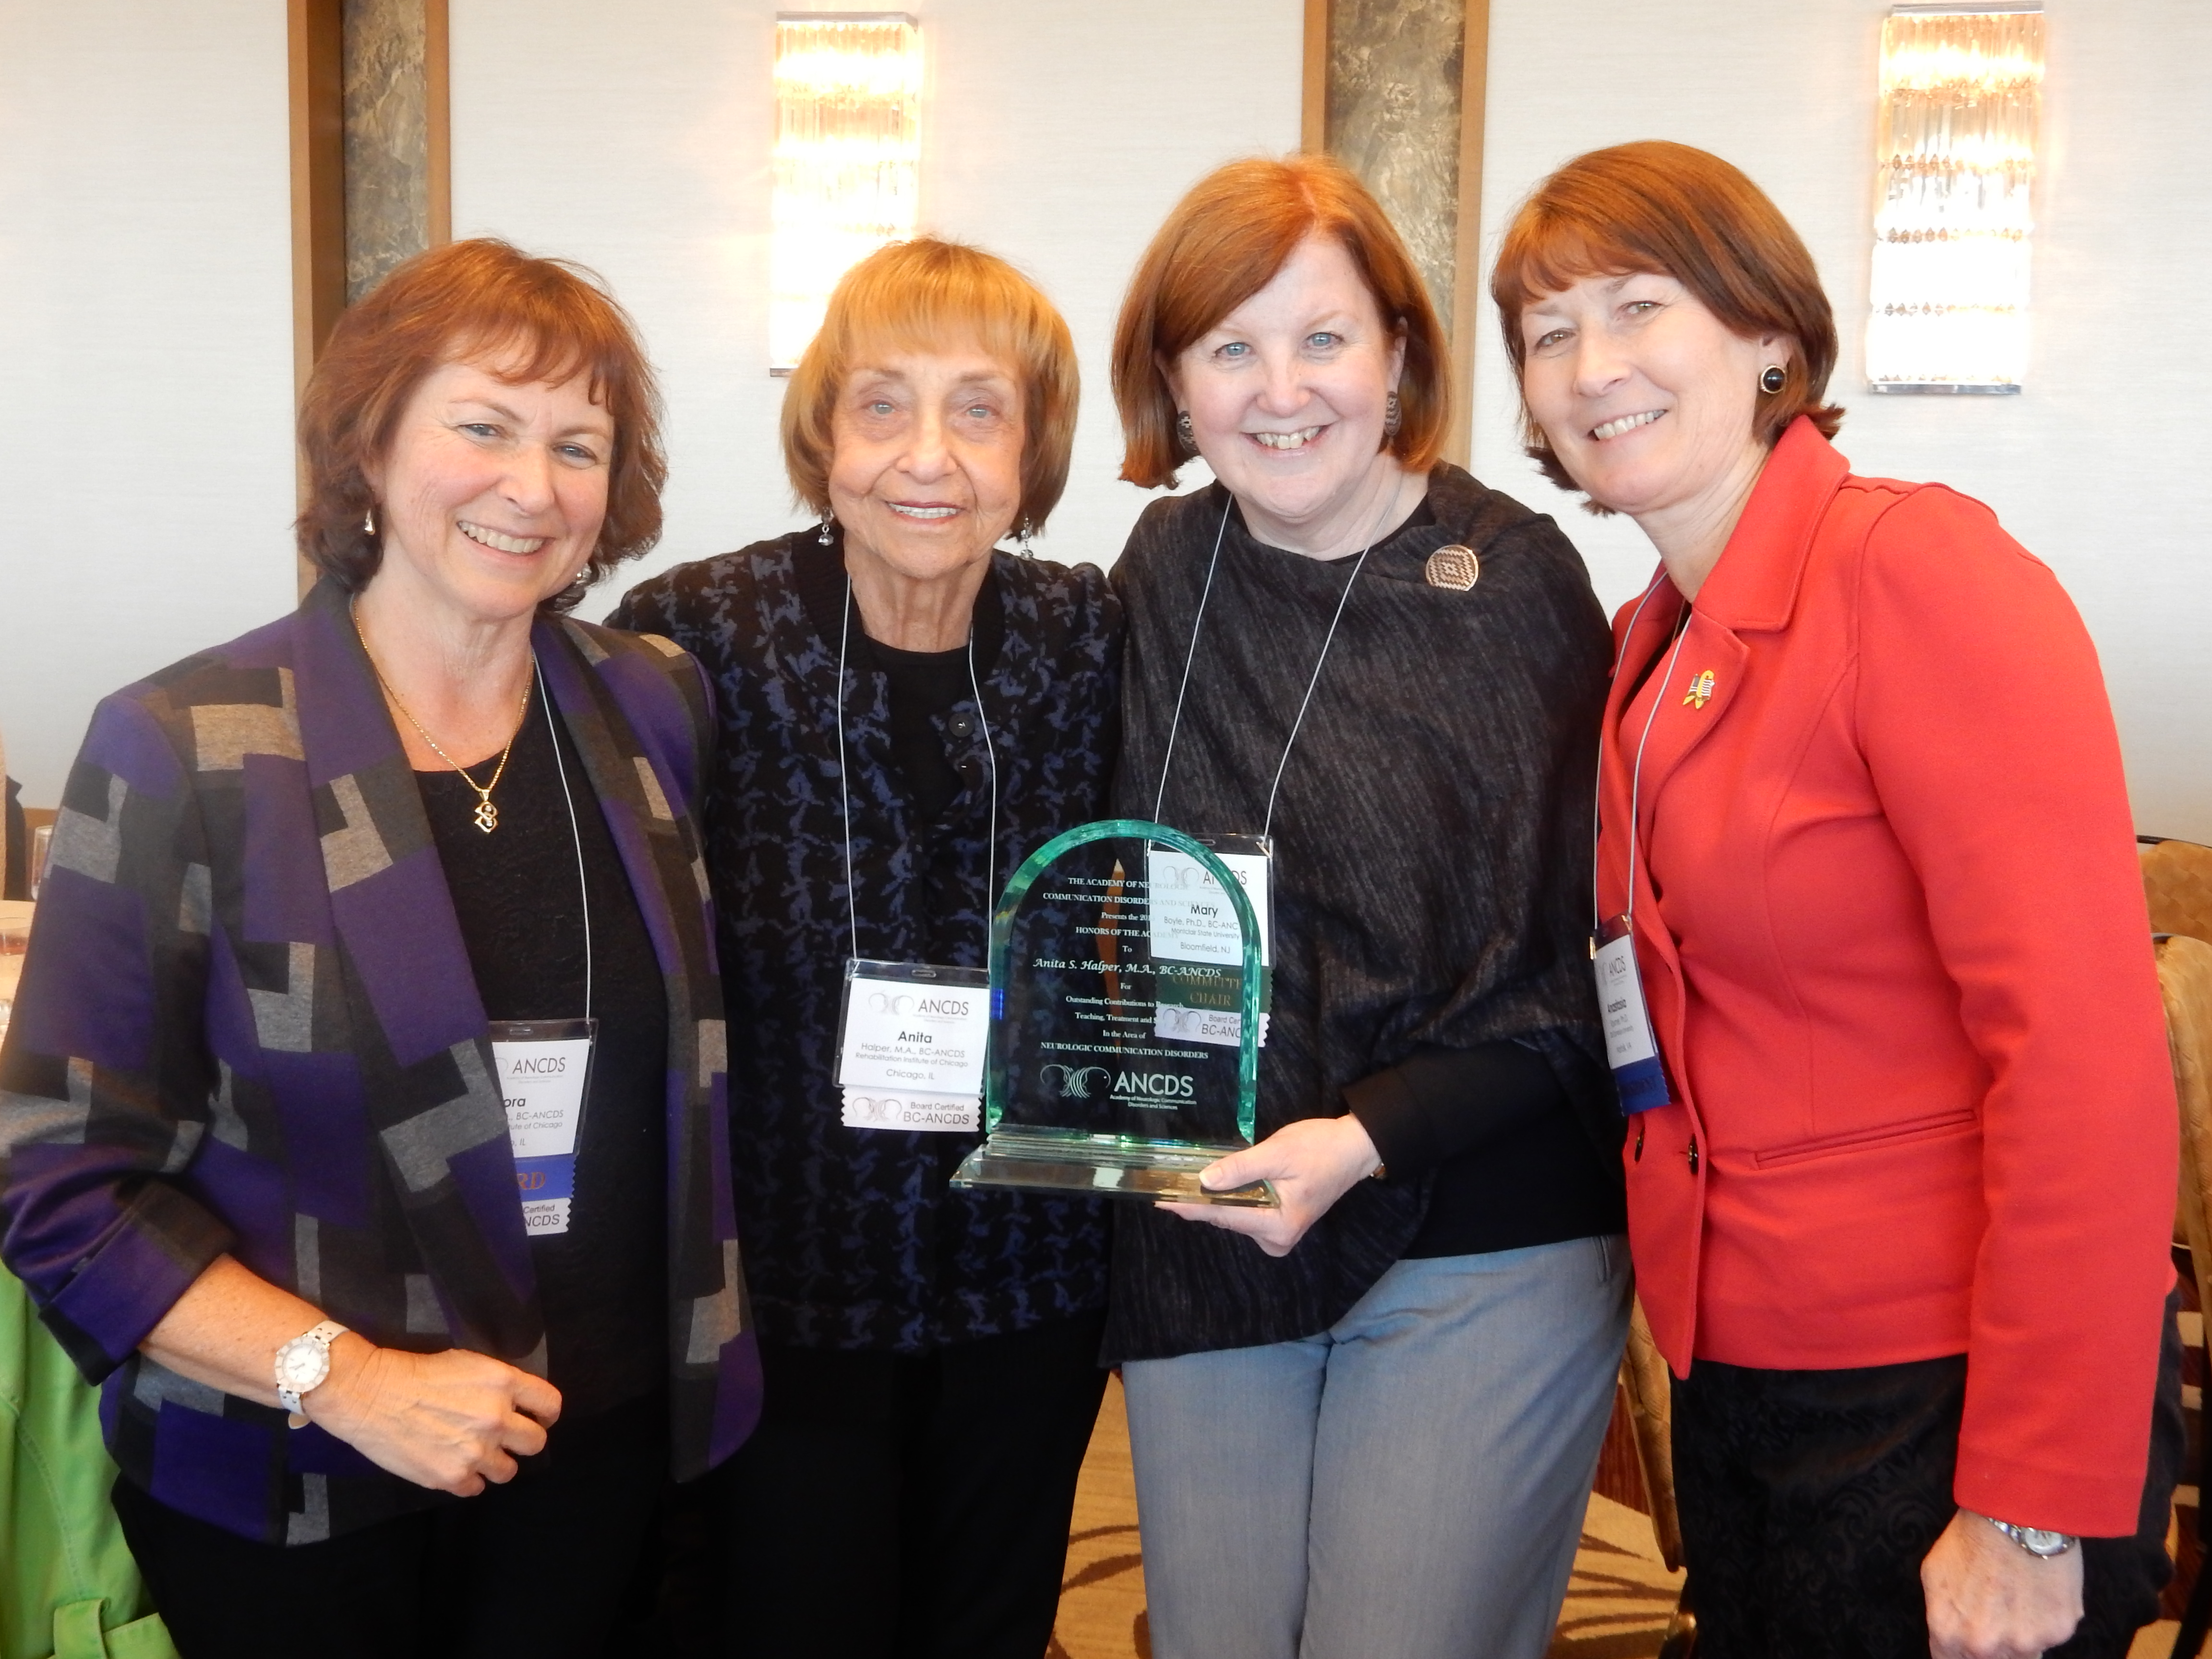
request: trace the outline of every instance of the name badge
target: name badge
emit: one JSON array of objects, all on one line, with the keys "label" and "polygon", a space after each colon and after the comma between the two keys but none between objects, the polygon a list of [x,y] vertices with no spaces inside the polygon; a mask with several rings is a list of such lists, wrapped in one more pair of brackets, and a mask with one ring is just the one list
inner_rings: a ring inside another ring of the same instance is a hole
[{"label": "name badge", "polygon": [[984,969],[849,959],[838,1042],[842,1124],[850,1128],[931,1132],[975,1132],[981,1129],[980,1105],[990,1023],[988,975]]},{"label": "name badge", "polygon": [[[1238,975],[1169,972],[1188,964],[1241,970],[1243,961],[1241,927],[1235,908],[1214,877],[1188,854],[1155,845],[1147,847],[1150,933],[1153,961],[1163,968],[1157,979],[1155,1034],[1162,1037],[1236,1048],[1242,1038]],[[1263,975],[1262,1007],[1267,1001],[1272,966],[1271,846],[1260,836],[1200,837],[1243,886],[1258,923]],[[1265,1047],[1269,1018],[1263,1011],[1255,1044]]]},{"label": "name badge", "polygon": [[507,1118],[526,1235],[534,1237],[566,1234],[571,1223],[577,1140],[583,1113],[598,1024],[596,1018],[546,1021],[493,1021],[490,1028],[495,1065]]},{"label": "name badge", "polygon": [[1620,937],[1602,942],[1595,938],[1593,966],[1609,1065],[1615,1080],[1624,1116],[1668,1104],[1669,1091],[1649,1018],[1632,932],[1623,929]]}]

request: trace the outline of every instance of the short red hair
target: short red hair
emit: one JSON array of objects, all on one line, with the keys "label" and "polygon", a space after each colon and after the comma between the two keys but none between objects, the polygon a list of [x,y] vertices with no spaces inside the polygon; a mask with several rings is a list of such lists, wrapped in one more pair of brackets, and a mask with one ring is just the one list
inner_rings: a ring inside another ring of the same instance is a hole
[{"label": "short red hair", "polygon": [[518,385],[589,376],[589,397],[611,416],[614,435],[606,514],[599,537],[576,584],[544,603],[564,611],[618,563],[647,551],[659,538],[666,465],[659,434],[660,404],[653,374],[629,319],[588,270],[564,260],[533,258],[496,239],[473,239],[434,248],[405,261],[341,316],[301,397],[297,433],[307,500],[295,526],[301,554],[352,592],[365,587],[381,565],[382,542],[363,528],[374,496],[366,475],[387,453],[407,403],[427,378],[444,363],[466,358]]},{"label": "short red hair", "polygon": [[[1756,431],[1768,447],[1801,414],[1832,438],[1844,411],[1822,401],[1839,351],[1837,328],[1814,261],[1797,234],[1768,197],[1742,171],[1708,151],[1668,141],[1641,141],[1589,152],[1566,163],[1536,186],[1516,212],[1503,241],[1490,283],[1517,384],[1526,366],[1520,316],[1528,305],[1588,276],[1648,271],[1677,279],[1740,338],[1780,333],[1796,343],[1780,392],[1761,396]],[[1554,483],[1579,491],[1528,411],[1524,398],[1521,421],[1526,452]]]},{"label": "short red hair", "polygon": [[1143,255],[1120,313],[1113,349],[1112,386],[1126,435],[1121,478],[1146,488],[1173,484],[1185,457],[1176,439],[1176,404],[1163,369],[1272,280],[1299,246],[1312,235],[1331,236],[1345,248],[1374,298],[1385,325],[1406,342],[1398,430],[1383,445],[1409,471],[1425,473],[1437,463],[1449,414],[1447,338],[1411,255],[1382,208],[1347,167],[1327,155],[1300,154],[1280,159],[1255,158],[1227,163],[1203,179],[1177,204]]}]

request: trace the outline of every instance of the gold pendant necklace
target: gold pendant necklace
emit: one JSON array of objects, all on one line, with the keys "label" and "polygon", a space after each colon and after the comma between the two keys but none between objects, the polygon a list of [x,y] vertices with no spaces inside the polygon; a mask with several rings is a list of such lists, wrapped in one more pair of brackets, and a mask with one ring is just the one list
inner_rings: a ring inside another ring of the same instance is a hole
[{"label": "gold pendant necklace", "polygon": [[490,781],[479,785],[470,773],[452,758],[421,724],[383,675],[370,649],[356,615],[349,605],[349,615],[366,657],[380,688],[434,753],[448,765],[479,798],[471,817],[481,833],[489,834],[498,827],[499,813],[490,797],[502,775],[526,717],[534,681],[526,677],[516,729],[501,754]]}]

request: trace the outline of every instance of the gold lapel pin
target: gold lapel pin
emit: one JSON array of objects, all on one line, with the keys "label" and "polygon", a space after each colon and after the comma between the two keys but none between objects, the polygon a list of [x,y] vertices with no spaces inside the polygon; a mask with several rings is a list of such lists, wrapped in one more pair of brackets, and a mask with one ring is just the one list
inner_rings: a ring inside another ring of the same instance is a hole
[{"label": "gold lapel pin", "polygon": [[1480,576],[1480,562],[1474,552],[1465,545],[1451,544],[1439,549],[1429,556],[1425,564],[1425,578],[1429,586],[1450,591],[1463,592],[1474,586]]},{"label": "gold lapel pin", "polygon": [[1700,672],[1691,681],[1686,693],[1682,701],[1685,705],[1698,709],[1704,708],[1713,696],[1716,683],[1715,672],[1709,669]]}]

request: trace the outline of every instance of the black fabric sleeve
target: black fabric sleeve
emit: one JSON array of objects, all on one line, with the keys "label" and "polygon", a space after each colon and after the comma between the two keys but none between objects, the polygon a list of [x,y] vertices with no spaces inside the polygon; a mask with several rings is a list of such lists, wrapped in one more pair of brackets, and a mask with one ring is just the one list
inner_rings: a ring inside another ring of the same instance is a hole
[{"label": "black fabric sleeve", "polygon": [[1419,1177],[1439,1164],[1565,1104],[1567,1097],[1549,1061],[1540,1050],[1509,1038],[1484,1043],[1468,1049],[1422,1047],[1402,1062],[1348,1085],[1342,1092],[1347,1106],[1370,1135],[1392,1182]]}]

